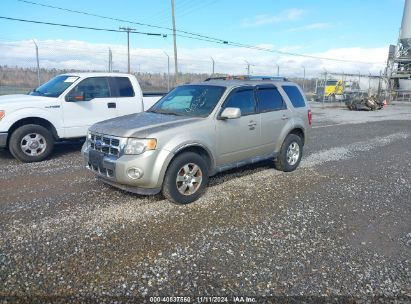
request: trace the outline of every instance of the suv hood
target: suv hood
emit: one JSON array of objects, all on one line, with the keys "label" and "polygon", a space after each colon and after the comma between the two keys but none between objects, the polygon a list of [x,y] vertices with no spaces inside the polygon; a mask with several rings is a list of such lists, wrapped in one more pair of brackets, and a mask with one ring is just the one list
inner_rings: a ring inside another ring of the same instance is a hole
[{"label": "suv hood", "polygon": [[38,103],[51,102],[55,102],[56,98],[40,96],[35,96],[19,94],[14,94],[16,95],[8,95],[0,96],[0,107],[8,106],[9,105],[15,107],[26,107],[30,105],[34,105]]},{"label": "suv hood", "polygon": [[168,129],[192,123],[201,120],[202,118],[172,115],[147,112],[143,112],[141,113],[128,115],[112,119],[97,123],[90,127],[90,131],[102,134],[120,137],[124,137],[147,138],[152,134],[160,131],[164,129]]}]

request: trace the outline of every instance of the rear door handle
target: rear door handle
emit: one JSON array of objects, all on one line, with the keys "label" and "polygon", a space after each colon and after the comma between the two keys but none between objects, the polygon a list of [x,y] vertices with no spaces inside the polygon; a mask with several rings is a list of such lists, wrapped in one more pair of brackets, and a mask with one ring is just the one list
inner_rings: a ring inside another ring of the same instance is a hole
[{"label": "rear door handle", "polygon": [[251,121],[248,123],[249,129],[250,130],[255,130],[255,126],[257,125],[257,122],[253,121]]},{"label": "rear door handle", "polygon": [[107,102],[107,107],[110,108],[116,108],[116,103],[112,102],[108,103]]},{"label": "rear door handle", "polygon": [[290,118],[288,117],[284,115],[283,115],[281,119],[284,120],[286,120]]}]

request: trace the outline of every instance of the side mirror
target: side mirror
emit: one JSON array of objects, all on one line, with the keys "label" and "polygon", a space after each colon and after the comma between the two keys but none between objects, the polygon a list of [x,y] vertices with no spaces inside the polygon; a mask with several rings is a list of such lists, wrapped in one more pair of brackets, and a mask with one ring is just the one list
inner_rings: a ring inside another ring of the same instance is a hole
[{"label": "side mirror", "polygon": [[220,119],[233,119],[240,118],[241,116],[241,110],[238,108],[237,108],[228,107],[224,109],[220,116]]},{"label": "side mirror", "polygon": [[85,96],[84,92],[71,92],[66,96],[66,100],[67,102],[71,102],[84,101],[85,100]]}]

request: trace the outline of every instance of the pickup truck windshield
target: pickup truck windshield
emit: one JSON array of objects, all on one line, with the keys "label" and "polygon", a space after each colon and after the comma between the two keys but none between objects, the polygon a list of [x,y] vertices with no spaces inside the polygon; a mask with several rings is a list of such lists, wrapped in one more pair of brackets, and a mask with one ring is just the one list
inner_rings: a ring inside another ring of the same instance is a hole
[{"label": "pickup truck windshield", "polygon": [[148,112],[160,113],[165,114],[198,117],[205,117],[210,114],[220,99],[226,89],[225,87],[205,85],[184,85],[176,88],[166,95],[149,109]]},{"label": "pickup truck windshield", "polygon": [[79,77],[75,76],[71,76],[61,75],[63,76],[58,76],[50,80],[36,89],[30,93],[30,95],[37,96],[55,97],[59,97],[72,83],[76,81]]}]

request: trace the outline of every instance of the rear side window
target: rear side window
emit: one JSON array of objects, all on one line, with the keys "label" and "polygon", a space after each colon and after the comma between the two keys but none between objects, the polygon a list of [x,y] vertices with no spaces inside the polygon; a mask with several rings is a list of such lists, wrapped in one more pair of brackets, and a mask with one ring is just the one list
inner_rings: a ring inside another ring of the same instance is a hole
[{"label": "rear side window", "polygon": [[286,93],[294,107],[295,108],[304,107],[306,106],[305,103],[303,96],[301,94],[300,90],[295,86],[282,86],[282,87]]},{"label": "rear side window", "polygon": [[235,92],[231,93],[224,105],[224,109],[225,108],[229,107],[240,108],[241,112],[242,117],[243,116],[256,113],[255,112],[254,90],[252,89],[240,89],[242,90],[233,91]]},{"label": "rear side window", "polygon": [[280,94],[277,89],[278,88],[258,88],[257,92],[258,104],[259,112],[266,112],[278,110],[285,109],[285,105],[281,95]]},{"label": "rear side window", "polygon": [[129,78],[127,77],[115,77],[115,82],[117,86],[118,92],[116,97],[133,97],[135,96],[133,88]]}]

